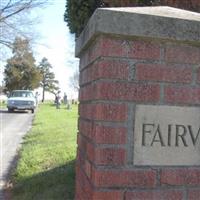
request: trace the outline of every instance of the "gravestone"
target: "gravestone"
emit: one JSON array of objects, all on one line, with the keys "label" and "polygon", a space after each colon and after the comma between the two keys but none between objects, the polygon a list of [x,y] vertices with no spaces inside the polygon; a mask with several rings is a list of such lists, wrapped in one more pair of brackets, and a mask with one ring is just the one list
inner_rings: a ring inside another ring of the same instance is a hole
[{"label": "gravestone", "polygon": [[80,58],[79,128],[76,173],[76,199],[90,200],[120,200],[143,199],[147,200],[174,199],[200,199],[200,14],[169,7],[143,7],[141,8],[109,8],[97,9],[91,18],[87,26],[76,42],[76,56]]}]

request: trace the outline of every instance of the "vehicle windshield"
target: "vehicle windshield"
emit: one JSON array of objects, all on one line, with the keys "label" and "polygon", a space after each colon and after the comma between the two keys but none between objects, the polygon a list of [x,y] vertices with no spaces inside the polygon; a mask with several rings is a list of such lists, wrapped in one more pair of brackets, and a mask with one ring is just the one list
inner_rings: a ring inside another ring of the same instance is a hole
[{"label": "vehicle windshield", "polygon": [[32,92],[28,91],[13,91],[10,96],[11,97],[34,97]]}]

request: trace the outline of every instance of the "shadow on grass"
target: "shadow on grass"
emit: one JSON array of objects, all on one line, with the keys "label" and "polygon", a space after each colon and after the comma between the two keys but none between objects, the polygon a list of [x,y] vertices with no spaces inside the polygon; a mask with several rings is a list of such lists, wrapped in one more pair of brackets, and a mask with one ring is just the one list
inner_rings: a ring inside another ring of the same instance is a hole
[{"label": "shadow on grass", "polygon": [[43,125],[42,124],[41,122],[37,123],[39,122],[33,122],[32,125],[33,126]]},{"label": "shadow on grass", "polygon": [[64,199],[69,200],[73,200],[74,198],[75,182],[75,162],[74,160],[69,162],[62,166],[57,167],[46,171],[25,179],[21,180],[16,183],[14,183],[14,185],[11,191],[12,200],[42,200],[40,199],[49,200],[62,200]]},{"label": "shadow on grass", "polygon": [[50,103],[49,106],[51,107],[55,107],[56,109],[56,104],[54,103]]}]

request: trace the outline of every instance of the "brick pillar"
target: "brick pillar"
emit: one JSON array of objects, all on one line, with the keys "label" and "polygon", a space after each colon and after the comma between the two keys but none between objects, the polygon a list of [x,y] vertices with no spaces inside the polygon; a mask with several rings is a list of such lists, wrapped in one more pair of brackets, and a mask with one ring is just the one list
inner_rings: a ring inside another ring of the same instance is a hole
[{"label": "brick pillar", "polygon": [[[78,40],[76,46],[76,54],[80,59],[80,84],[79,127],[76,172],[76,200],[130,200],[134,199],[157,200],[163,199],[165,200],[200,199],[200,154],[199,150],[200,142],[200,108],[200,15],[181,10],[163,7],[155,8],[132,8],[98,9],[92,17],[88,25]],[[151,120],[151,114],[155,120],[149,125],[146,121]],[[141,114],[145,109],[149,112],[145,115]],[[140,122],[144,127],[140,130]],[[142,142],[138,141],[143,135]],[[161,114],[158,118],[156,113]],[[168,125],[168,131],[165,130]]]}]

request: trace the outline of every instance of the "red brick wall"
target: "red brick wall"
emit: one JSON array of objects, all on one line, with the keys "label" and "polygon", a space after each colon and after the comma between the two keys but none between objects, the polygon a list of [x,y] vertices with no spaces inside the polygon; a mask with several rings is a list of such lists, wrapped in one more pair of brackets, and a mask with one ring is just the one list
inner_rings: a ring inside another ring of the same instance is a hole
[{"label": "red brick wall", "polygon": [[[178,8],[188,10],[199,12],[200,12],[200,1],[198,0],[153,0],[152,3],[153,6],[169,6]],[[138,3],[137,2],[139,1],[135,0],[105,0],[102,2],[106,3],[106,6],[113,7],[117,7],[115,6],[122,7],[129,7],[136,6],[140,5],[141,1]],[[151,5],[151,1],[147,2]],[[146,3],[145,5],[147,5]]]},{"label": "red brick wall", "polygon": [[183,9],[190,10],[198,12],[200,12],[200,1],[198,0],[160,0],[160,4],[163,5],[171,6],[174,7]]},{"label": "red brick wall", "polygon": [[80,56],[80,92],[78,148],[76,175],[76,200],[130,200],[134,199],[153,200],[180,200],[184,199],[195,200],[200,199],[200,167],[136,167],[133,165],[132,150],[133,141],[129,138],[134,129],[134,108],[137,103],[178,105],[193,106],[200,106],[200,48],[193,45],[159,41],[149,41],[122,39],[100,35],[93,42]]}]

